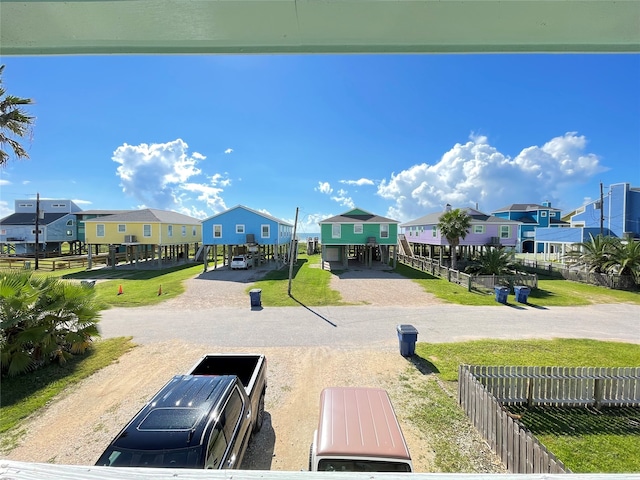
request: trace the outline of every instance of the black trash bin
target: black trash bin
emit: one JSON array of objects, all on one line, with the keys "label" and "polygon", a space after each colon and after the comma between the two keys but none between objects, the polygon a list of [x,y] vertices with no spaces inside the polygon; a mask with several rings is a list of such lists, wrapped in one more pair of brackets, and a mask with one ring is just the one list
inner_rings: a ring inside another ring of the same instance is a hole
[{"label": "black trash bin", "polygon": [[415,346],[417,339],[418,332],[416,328],[412,325],[402,324],[397,326],[397,331],[399,342],[400,354],[405,357],[409,357],[415,354]]},{"label": "black trash bin", "polygon": [[260,307],[261,305],[261,289],[251,289],[249,292],[250,295],[251,307]]}]

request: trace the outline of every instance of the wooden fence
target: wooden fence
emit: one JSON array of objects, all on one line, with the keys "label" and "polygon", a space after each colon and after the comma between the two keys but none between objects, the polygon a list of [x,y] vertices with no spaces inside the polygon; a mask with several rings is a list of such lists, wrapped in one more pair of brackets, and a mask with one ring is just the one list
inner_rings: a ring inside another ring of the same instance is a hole
[{"label": "wooden fence", "polygon": [[610,368],[586,367],[501,367],[461,365],[459,369],[458,401],[474,425],[511,473],[572,473],[542,443],[503,407],[504,404],[553,405],[579,405],[640,406],[640,367]]},{"label": "wooden fence", "polygon": [[470,366],[469,370],[501,404],[517,405],[574,406],[618,406],[623,407],[640,406],[640,367],[607,368],[603,367],[570,367]]},{"label": "wooden fence", "polygon": [[613,289],[622,289],[621,284],[621,276],[617,274],[612,274],[588,272],[583,269],[578,269],[562,263],[533,260],[520,258],[515,261],[528,271],[532,271],[538,274],[557,277],[582,283],[601,286]]},{"label": "wooden fence", "polygon": [[493,291],[494,286],[499,285],[504,285],[512,287],[515,285],[521,285],[533,288],[537,288],[538,282],[538,278],[536,274],[530,274],[522,272],[509,275],[472,275],[453,269],[441,264],[438,260],[429,257],[411,256],[402,254],[398,254],[398,261],[414,268],[448,280],[449,282],[457,284],[464,287],[469,291],[476,290],[486,290]]},{"label": "wooden fence", "polygon": [[[38,269],[44,271],[54,271],[75,268],[88,268],[88,259],[86,255],[50,258],[38,258]],[[17,269],[35,269],[35,261],[34,257],[0,257],[0,268]],[[104,253],[92,256],[92,263],[94,267],[101,265],[107,265],[109,260],[109,254]],[[116,253],[116,261],[119,262],[126,260],[126,253]]]}]

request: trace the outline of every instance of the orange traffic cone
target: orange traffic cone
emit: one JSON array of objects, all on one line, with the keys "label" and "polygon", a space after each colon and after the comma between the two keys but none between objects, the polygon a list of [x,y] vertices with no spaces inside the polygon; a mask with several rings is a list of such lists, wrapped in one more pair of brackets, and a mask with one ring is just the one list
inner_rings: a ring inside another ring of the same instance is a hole
[{"label": "orange traffic cone", "polygon": [[162,288],[160,284],[158,292],[158,296],[161,296],[162,294]]},{"label": "orange traffic cone", "polygon": [[124,294],[123,293],[122,284],[121,286],[120,284],[118,292],[117,296],[118,295]]}]

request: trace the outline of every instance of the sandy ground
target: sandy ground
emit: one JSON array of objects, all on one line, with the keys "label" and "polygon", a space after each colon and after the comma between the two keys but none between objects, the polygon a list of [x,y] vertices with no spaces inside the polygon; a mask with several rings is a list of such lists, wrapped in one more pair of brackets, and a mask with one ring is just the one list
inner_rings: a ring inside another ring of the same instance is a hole
[{"label": "sandy ground", "polygon": [[[401,378],[412,383],[433,381],[433,377],[421,374],[414,366],[395,351],[366,349],[343,349],[324,346],[308,348],[261,348],[268,360],[268,382],[265,423],[262,429],[252,440],[242,467],[246,469],[304,470],[308,468],[309,448],[318,419],[319,396],[323,387],[353,385],[382,387],[389,391],[413,458],[415,472],[434,472],[432,449],[411,419],[406,402],[401,397]],[[202,345],[174,342],[140,345],[119,360],[68,391],[26,422],[17,447],[2,456],[11,460],[85,465],[94,463],[113,437],[156,391],[174,375],[187,371],[201,355],[213,351],[246,351],[222,346],[216,349]],[[352,270],[333,277],[331,287],[340,291],[346,301],[363,304],[388,305],[402,297],[402,304],[426,305],[438,301],[425,293],[414,283],[387,271],[368,271]],[[246,288],[261,273],[251,270],[240,272],[208,272],[187,282],[187,293],[167,302],[165,307],[178,310],[196,299],[200,302],[206,299],[207,305],[246,306]],[[502,467],[478,435],[472,432],[462,433],[461,444],[471,445],[479,455],[478,472],[503,472]]]}]

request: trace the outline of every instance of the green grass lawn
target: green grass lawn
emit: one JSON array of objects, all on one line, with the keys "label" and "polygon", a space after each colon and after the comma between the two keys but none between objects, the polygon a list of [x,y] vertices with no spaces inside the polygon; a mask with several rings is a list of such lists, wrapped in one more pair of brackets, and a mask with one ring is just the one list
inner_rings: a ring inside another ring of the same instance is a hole
[{"label": "green grass lawn", "polygon": [[85,355],[77,355],[65,364],[52,364],[28,374],[11,377],[3,377],[0,393],[0,452],[6,451],[14,446],[22,431],[19,426],[20,422],[40,409],[66,389],[71,387],[90,375],[114,362],[134,346],[130,338],[120,338],[96,341]]},{"label": "green grass lawn", "polygon": [[[640,472],[640,408],[604,409],[596,413],[590,412],[586,409],[554,408],[549,409],[537,407],[535,409],[509,408],[523,415],[522,422],[569,468],[575,473],[619,473]],[[459,364],[539,366],[568,366],[631,367],[640,366],[640,345],[577,339],[556,339],[552,340],[487,340],[442,344],[418,343],[415,352],[425,364],[445,382],[454,384],[457,379],[457,372]],[[415,412],[417,418],[431,419],[437,413],[420,410]],[[441,459],[444,465],[457,462],[454,451],[452,460]],[[444,431],[446,424],[438,427]]]}]

